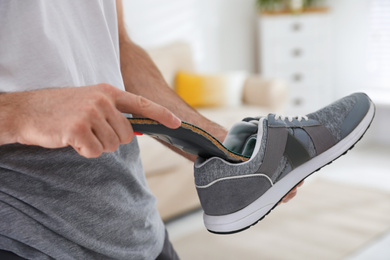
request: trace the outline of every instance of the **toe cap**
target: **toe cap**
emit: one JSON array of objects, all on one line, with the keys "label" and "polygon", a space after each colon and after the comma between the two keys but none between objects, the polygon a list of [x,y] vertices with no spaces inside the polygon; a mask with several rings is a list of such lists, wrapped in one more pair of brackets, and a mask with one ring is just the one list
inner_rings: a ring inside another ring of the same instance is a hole
[{"label": "toe cap", "polygon": [[308,115],[308,117],[314,119],[318,121],[327,128],[328,128],[337,141],[339,141],[349,134],[361,121],[367,113],[370,107],[370,99],[366,94],[362,93],[355,93],[345,97],[314,113]]},{"label": "toe cap", "polygon": [[370,104],[371,102],[369,98],[366,94],[362,93],[356,93],[352,95],[355,99],[355,103],[343,121],[341,125],[341,138],[343,138],[353,131],[362,120],[368,112],[370,108]]}]

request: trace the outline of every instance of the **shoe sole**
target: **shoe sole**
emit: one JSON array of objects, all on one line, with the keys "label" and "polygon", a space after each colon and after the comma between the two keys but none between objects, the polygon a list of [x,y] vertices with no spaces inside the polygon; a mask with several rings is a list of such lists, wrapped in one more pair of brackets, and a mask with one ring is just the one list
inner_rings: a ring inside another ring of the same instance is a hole
[{"label": "shoe sole", "polygon": [[203,215],[204,223],[209,232],[220,234],[230,234],[242,231],[254,225],[261,220],[274,209],[283,198],[303,180],[309,176],[348,152],[363,136],[371,124],[375,114],[375,105],[370,101],[370,108],[366,115],[356,128],[347,136],[331,148],[296,168],[275,184],[265,193],[255,201],[246,207],[236,212],[227,215],[219,216],[212,216],[205,214]]}]

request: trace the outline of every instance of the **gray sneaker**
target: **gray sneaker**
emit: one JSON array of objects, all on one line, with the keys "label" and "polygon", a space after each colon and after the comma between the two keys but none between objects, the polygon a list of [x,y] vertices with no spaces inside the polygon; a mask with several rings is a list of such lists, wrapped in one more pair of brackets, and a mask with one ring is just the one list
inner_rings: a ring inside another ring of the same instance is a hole
[{"label": "gray sneaker", "polygon": [[361,138],[368,128],[374,116],[375,108],[368,96],[362,93],[355,93],[340,100],[314,113],[297,117],[285,117],[271,114],[266,117],[256,118],[248,118],[232,127],[224,143],[227,148],[239,154],[250,156],[248,161],[235,163],[216,157],[206,159],[199,157],[195,163],[195,181],[196,187],[204,213],[204,223],[207,229],[214,233],[234,233],[245,229],[255,224],[271,211],[282,199],[287,193],[308,176],[347,152]]}]

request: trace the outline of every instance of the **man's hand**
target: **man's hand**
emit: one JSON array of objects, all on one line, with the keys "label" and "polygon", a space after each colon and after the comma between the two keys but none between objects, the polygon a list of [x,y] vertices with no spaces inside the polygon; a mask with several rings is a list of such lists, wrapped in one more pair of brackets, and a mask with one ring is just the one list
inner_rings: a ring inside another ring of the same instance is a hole
[{"label": "man's hand", "polygon": [[299,184],[286,195],[279,204],[284,203],[286,203],[296,196],[298,188],[299,187],[303,185],[304,181],[301,181]]},{"label": "man's hand", "polygon": [[[57,148],[71,146],[81,155],[90,158],[99,156],[104,152],[114,152],[120,144],[129,143],[133,137],[131,125],[121,112],[135,114],[153,119],[171,128],[176,128],[180,126],[180,120],[169,110],[143,97],[119,90],[107,84],[99,84],[94,86],[70,88],[48,89],[34,91],[4,94],[0,96],[0,106],[3,113],[0,118],[8,118],[11,123],[5,124],[8,128],[1,127],[2,132],[8,130],[8,134],[0,134],[0,144],[13,143],[17,142],[22,144],[42,146],[48,148]],[[3,114],[8,111],[8,116]]]}]

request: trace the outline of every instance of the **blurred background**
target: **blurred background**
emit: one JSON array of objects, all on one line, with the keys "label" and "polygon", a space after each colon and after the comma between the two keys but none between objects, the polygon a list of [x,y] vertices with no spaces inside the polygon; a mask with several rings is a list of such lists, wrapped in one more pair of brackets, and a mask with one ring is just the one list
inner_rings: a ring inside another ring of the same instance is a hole
[{"label": "blurred background", "polygon": [[124,4],[126,24],[131,38],[148,52],[169,84],[180,96],[206,116],[228,128],[234,123],[248,116],[257,116],[275,112],[291,115],[310,113],[349,93],[363,91],[370,95],[377,107],[376,119],[362,141],[345,156],[307,180],[294,200],[275,209],[269,216],[247,231],[231,236],[212,235],[205,231],[195,189],[193,184],[192,163],[180,158],[155,141],[146,137],[139,138],[148,183],[158,200],[158,208],[167,226],[176,249],[183,259],[390,259],[390,137],[388,133],[390,112],[390,0],[164,0],[125,0]]}]

